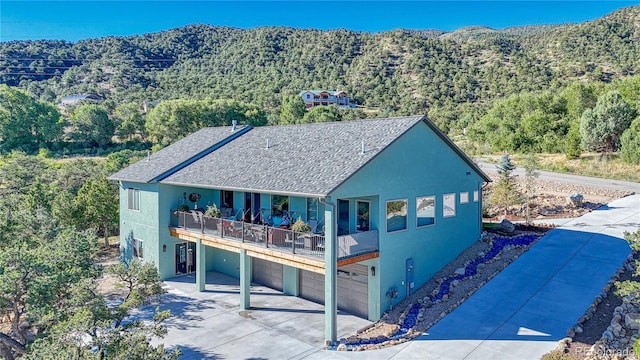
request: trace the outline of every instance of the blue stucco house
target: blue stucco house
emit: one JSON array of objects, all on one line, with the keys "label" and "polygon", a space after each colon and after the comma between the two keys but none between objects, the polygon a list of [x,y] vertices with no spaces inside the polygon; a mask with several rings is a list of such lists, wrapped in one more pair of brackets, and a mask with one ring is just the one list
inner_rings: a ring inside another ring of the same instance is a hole
[{"label": "blue stucco house", "polygon": [[[216,271],[240,278],[240,307],[250,308],[250,282],[261,283],[295,296],[299,296],[325,304],[325,334],[327,340],[335,340],[337,308],[377,321],[384,311],[431,278],[439,270],[481,237],[482,185],[491,180],[425,116],[404,117],[295,125],[258,127],[240,126],[205,128],[110,176],[120,186],[120,224],[121,248],[126,258],[139,257],[156,265],[163,279],[194,272],[198,289],[205,290],[205,271]],[[299,218],[311,227],[297,232],[289,224]],[[221,212],[208,217],[202,210],[214,203]]]}]

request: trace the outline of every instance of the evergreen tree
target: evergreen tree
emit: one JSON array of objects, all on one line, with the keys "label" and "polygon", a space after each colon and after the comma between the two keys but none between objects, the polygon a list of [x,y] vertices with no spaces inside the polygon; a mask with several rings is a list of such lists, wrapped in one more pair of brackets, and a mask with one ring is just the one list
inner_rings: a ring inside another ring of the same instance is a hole
[{"label": "evergreen tree", "polygon": [[586,149],[601,152],[614,152],[620,149],[620,138],[624,131],[628,128],[635,117],[636,113],[617,91],[609,91],[598,99],[597,103],[594,109],[588,109],[583,113],[580,129],[583,145]]},{"label": "evergreen tree", "polygon": [[300,96],[288,96],[283,98],[283,99],[280,111],[280,124],[296,124],[301,123],[304,117],[306,112],[306,108],[304,103]]},{"label": "evergreen tree", "polygon": [[489,198],[489,202],[504,209],[504,216],[507,217],[509,205],[510,206],[514,205],[520,201],[521,195],[517,185],[515,177],[512,173],[516,167],[508,154],[504,154],[496,166],[498,174],[498,181],[494,184],[492,193]]},{"label": "evergreen tree", "polygon": [[620,155],[623,161],[632,164],[640,164],[640,116],[634,120],[629,128],[622,134],[621,141],[621,146]]},{"label": "evergreen tree", "polygon": [[336,106],[315,106],[310,109],[304,116],[303,123],[308,123],[329,122],[338,121],[342,120],[341,114]]},{"label": "evergreen tree", "polygon": [[76,108],[71,116],[71,123],[75,126],[76,130],[74,134],[76,139],[91,147],[103,147],[111,143],[111,140],[115,133],[115,126],[112,120],[109,118],[107,110],[102,106],[94,104],[83,104]]}]

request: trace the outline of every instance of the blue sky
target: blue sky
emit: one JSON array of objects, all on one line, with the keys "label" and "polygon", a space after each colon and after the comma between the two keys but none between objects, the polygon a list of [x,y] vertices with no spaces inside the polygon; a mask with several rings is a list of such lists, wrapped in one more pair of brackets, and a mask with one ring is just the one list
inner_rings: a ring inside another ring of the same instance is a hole
[{"label": "blue sky", "polygon": [[578,22],[595,19],[622,7],[636,5],[640,1],[466,1],[369,1],[337,0],[271,1],[215,1],[211,0],[189,1],[22,1],[1,0],[0,5],[0,41],[35,39],[62,39],[70,41],[113,35],[129,35],[160,31],[193,23],[250,28],[265,26],[288,26],[300,28],[334,29],[345,28],[360,31],[376,32],[400,28],[413,29],[435,29],[451,31],[464,26],[482,25],[497,28],[524,25]]}]

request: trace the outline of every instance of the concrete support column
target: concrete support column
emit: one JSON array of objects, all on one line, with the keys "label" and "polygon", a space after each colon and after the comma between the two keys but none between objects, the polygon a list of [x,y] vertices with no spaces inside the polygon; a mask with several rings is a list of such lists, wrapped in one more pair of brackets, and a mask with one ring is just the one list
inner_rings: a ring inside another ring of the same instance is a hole
[{"label": "concrete support column", "polygon": [[196,260],[196,286],[198,291],[202,292],[205,290],[206,278],[206,252],[205,247],[202,243],[202,241],[199,237],[196,241],[196,256],[195,262]]},{"label": "concrete support column", "polygon": [[288,295],[299,296],[299,282],[300,270],[297,268],[285,265],[283,265],[283,292]]},{"label": "concrete support column", "polygon": [[250,286],[252,273],[251,268],[252,260],[251,262],[251,257],[246,254],[246,249],[240,249],[240,310],[250,310]]},{"label": "concrete support column", "polygon": [[337,212],[334,204],[326,203],[330,206],[325,206],[325,298],[325,339],[334,343],[337,339]]}]

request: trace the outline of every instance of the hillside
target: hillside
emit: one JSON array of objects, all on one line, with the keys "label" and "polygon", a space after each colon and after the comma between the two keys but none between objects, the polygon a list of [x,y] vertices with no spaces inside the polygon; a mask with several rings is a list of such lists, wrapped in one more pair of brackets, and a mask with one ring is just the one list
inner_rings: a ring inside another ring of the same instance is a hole
[{"label": "hillside", "polygon": [[586,79],[605,82],[640,72],[640,49],[638,44],[640,7],[624,8],[596,21],[558,26],[532,26],[496,30],[484,27],[463,28],[453,32],[398,30],[374,34],[344,30],[326,31],[273,27],[246,30],[205,25],[193,25],[161,32],[137,36],[88,39],[73,43],[58,41],[17,41],[0,43],[0,83],[22,87],[44,100],[59,101],[62,96],[77,93],[97,93],[107,99],[106,104],[111,107],[124,102],[156,101],[177,98],[228,98],[256,103],[272,113],[276,111],[283,96],[311,88],[345,89],[364,107],[386,115],[428,113],[443,128],[463,126],[448,122],[495,99],[526,91],[556,88],[574,79]]}]

